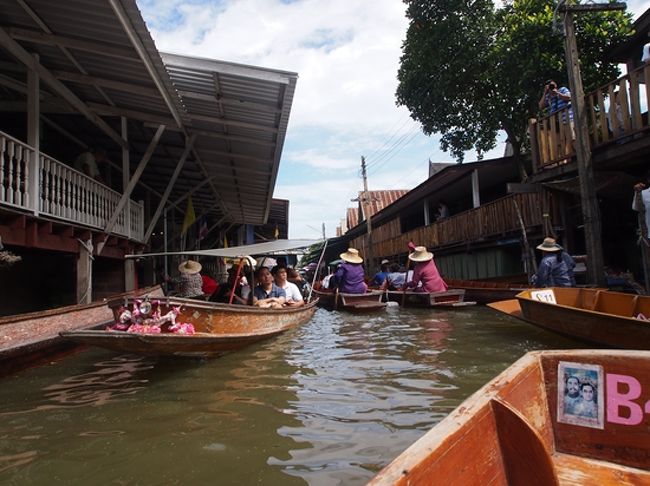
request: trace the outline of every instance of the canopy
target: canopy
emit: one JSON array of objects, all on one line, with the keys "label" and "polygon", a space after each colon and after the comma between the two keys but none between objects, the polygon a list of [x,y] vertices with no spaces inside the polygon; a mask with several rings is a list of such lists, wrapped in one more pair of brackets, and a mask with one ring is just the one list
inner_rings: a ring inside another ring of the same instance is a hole
[{"label": "canopy", "polygon": [[211,249],[177,252],[166,252],[126,255],[126,258],[135,258],[171,255],[206,256],[230,258],[237,258],[254,255],[272,255],[295,254],[303,253],[296,250],[304,249],[325,240],[293,239],[286,240],[274,240],[266,242],[249,245],[238,246],[227,248]]}]

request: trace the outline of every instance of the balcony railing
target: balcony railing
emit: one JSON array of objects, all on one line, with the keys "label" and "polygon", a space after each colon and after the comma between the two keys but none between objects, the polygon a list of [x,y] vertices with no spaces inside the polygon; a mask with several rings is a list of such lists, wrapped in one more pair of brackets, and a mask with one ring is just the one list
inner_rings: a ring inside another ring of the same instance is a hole
[{"label": "balcony railing", "polygon": [[[393,229],[388,232],[382,232],[383,225],[373,232],[373,245],[372,254],[376,256],[390,256],[406,252],[409,241],[432,248],[476,241],[490,237],[521,231],[520,215],[526,229],[543,224],[542,206],[542,197],[540,193],[526,193],[509,195],[478,207],[452,216],[441,221],[400,234],[398,226],[388,223]],[[367,248],[367,234],[353,240],[350,245],[357,248]]]},{"label": "balcony railing", "polygon": [[[28,145],[0,131],[0,204],[28,211],[36,215],[41,214],[83,226],[101,230],[105,227],[118,204],[121,194],[45,154],[41,153],[35,170],[34,158],[36,151]],[[131,200],[120,214],[111,233],[140,241],[144,238],[144,209],[142,204]]]},{"label": "balcony railing", "polygon": [[[589,129],[589,141],[592,150],[600,146],[627,138],[649,128],[648,117],[648,108],[650,104],[650,92],[647,88],[647,83],[650,78],[650,62],[608,84],[597,89],[585,96],[585,100]],[[570,119],[567,109],[536,120],[531,120],[529,130],[534,167],[536,171],[556,166],[563,163],[573,155],[571,124],[566,122]]]}]

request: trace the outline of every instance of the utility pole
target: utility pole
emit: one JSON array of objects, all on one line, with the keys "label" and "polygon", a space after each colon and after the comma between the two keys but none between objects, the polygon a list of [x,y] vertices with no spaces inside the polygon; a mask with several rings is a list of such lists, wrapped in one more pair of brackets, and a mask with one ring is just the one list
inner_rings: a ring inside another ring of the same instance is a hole
[{"label": "utility pole", "polygon": [[372,230],[370,210],[370,198],[368,190],[365,156],[361,156],[361,166],[364,189],[363,199],[362,197],[367,229],[367,237],[366,266],[367,270],[370,271],[373,260],[372,259]]},{"label": "utility pole", "polygon": [[325,224],[326,223],[322,222],[322,236],[323,240],[326,240],[326,233]]},{"label": "utility pole", "polygon": [[575,147],[577,161],[587,257],[587,274],[589,282],[603,288],[606,284],[604,270],[604,263],[602,245],[602,227],[596,191],[587,121],[587,115],[576,40],[572,12],[589,12],[626,9],[626,3],[573,5],[571,0],[562,0],[558,10],[564,14],[565,54],[571,94],[571,99],[576,136]]}]

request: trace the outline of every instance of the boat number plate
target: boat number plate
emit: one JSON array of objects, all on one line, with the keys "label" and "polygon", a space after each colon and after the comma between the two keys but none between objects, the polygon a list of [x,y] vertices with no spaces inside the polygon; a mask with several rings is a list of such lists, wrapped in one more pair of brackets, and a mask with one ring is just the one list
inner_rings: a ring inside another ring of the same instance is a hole
[{"label": "boat number plate", "polygon": [[553,289],[543,289],[545,290],[533,291],[531,293],[531,299],[552,304],[557,304],[554,293]]}]

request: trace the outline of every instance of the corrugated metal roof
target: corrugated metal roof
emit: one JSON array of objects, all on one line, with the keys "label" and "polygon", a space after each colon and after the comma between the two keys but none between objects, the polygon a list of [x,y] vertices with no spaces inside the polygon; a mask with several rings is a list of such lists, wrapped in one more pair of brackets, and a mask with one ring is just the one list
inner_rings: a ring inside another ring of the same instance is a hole
[{"label": "corrugated metal roof", "polygon": [[[213,214],[228,223],[262,224],[268,216],[297,78],[295,73],[182,56],[162,55],[158,52],[142,18],[135,0],[68,0],[61,2],[46,0],[0,0],[1,29],[23,50],[39,56],[39,62],[75,97],[88,107],[87,118],[102,116],[94,122],[101,129],[72,114],[80,110],[66,110],[71,102],[43,104],[44,111],[55,106],[56,110],[50,112],[60,127],[87,145],[104,144],[113,161],[120,161],[120,148],[106,134],[115,139],[119,131],[119,115],[129,118],[129,141],[132,172],[146,149],[159,123],[168,126],[140,181],[160,195],[164,190],[184,148],[185,135],[196,134],[195,150],[186,163],[170,197],[170,201],[180,201],[190,190],[197,213]],[[4,87],[16,83],[26,85],[24,62],[18,62],[11,46],[0,43],[0,63],[11,69],[3,69]],[[48,99],[56,101],[64,97],[61,90],[41,80],[42,92],[55,94]],[[15,88],[11,88],[11,100],[16,99]]]}]

